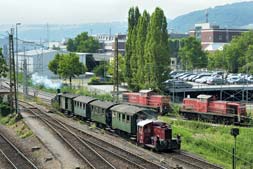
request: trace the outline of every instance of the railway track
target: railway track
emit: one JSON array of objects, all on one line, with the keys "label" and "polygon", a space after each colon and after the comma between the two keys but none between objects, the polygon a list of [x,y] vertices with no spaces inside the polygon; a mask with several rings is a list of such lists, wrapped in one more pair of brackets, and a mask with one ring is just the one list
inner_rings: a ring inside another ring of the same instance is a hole
[{"label": "railway track", "polygon": [[22,106],[32,110],[29,111],[39,118],[45,123],[61,137],[64,142],[68,144],[91,168],[126,168],[141,169],[148,168],[153,169],[166,168],[144,159],[124,150],[104,141],[94,137],[77,129],[73,128],[73,127],[53,118],[30,104],[22,102]]},{"label": "railway track", "polygon": [[4,164],[5,162],[6,167],[16,169],[37,169],[36,165],[33,164],[19,149],[4,136],[5,135],[0,134],[0,155],[1,159],[5,161]]},{"label": "railway track", "polygon": [[177,161],[185,167],[187,168],[194,169],[223,169],[223,168],[214,164],[212,164],[199,158],[194,157],[191,155],[185,153],[181,151],[180,153],[165,154],[165,156],[172,159]]}]

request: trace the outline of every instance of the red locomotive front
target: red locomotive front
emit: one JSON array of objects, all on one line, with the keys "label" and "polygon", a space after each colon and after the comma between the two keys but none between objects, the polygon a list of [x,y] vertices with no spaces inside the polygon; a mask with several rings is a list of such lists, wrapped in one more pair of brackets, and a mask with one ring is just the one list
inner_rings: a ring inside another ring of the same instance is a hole
[{"label": "red locomotive front", "polygon": [[143,121],[138,122],[137,127],[138,125],[137,139],[137,143],[156,150],[157,151],[161,151],[176,150],[180,149],[181,141],[180,137],[179,136],[176,138],[172,138],[172,128],[165,123],[160,121],[147,120],[143,120]]}]

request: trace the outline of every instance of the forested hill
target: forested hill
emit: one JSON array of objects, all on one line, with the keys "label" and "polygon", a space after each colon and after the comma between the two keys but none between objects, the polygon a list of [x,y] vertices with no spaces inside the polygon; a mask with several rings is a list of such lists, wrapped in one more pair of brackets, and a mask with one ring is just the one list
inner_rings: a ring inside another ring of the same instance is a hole
[{"label": "forested hill", "polygon": [[[210,23],[219,25],[222,27],[234,27],[232,28],[244,27],[247,25],[253,24],[253,1],[248,1],[250,2],[244,2],[229,4],[222,6],[217,6],[213,8],[209,8],[208,10],[209,16],[209,21]],[[196,23],[200,23],[205,22],[205,14],[206,10],[198,10],[200,11],[196,11],[183,15],[182,15],[176,18],[169,23],[169,28],[172,28],[175,32],[179,32],[183,33],[187,32],[191,29],[194,28],[194,24]]]}]

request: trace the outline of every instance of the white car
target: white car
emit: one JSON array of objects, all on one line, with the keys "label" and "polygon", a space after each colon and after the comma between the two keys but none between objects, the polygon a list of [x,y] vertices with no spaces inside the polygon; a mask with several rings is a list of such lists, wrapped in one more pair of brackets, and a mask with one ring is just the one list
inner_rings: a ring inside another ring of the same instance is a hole
[{"label": "white car", "polygon": [[209,77],[210,79],[210,76],[209,76],[204,76],[200,78],[195,80],[195,82],[200,83],[206,83]]}]

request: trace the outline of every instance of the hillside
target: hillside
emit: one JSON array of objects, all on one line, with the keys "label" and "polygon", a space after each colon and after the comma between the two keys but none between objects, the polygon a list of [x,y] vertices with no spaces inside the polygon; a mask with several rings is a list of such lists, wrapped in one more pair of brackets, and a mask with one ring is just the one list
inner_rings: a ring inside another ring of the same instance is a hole
[{"label": "hillside", "polygon": [[[210,23],[219,25],[222,27],[234,27],[232,28],[245,27],[245,25],[248,25],[253,24],[253,11],[252,13],[253,7],[253,1],[249,1],[251,2],[244,2],[229,4],[222,6],[218,6],[213,8],[209,8],[208,10],[209,16],[209,21]],[[182,15],[176,18],[169,23],[169,28],[173,28],[174,31],[183,33],[187,32],[191,29],[194,28],[194,24],[196,23],[200,23],[205,22],[205,14],[206,10],[198,10],[200,11],[196,11],[183,15]]]}]

